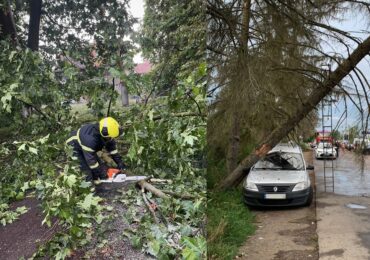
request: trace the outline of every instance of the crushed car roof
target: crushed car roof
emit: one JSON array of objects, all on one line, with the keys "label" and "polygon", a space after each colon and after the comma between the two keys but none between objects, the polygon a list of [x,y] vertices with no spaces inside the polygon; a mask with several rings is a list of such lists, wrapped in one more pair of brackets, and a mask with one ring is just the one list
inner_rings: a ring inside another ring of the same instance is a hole
[{"label": "crushed car roof", "polygon": [[297,153],[301,153],[301,150],[299,146],[295,143],[280,143],[274,147],[269,153],[277,152],[281,151],[279,152]]}]

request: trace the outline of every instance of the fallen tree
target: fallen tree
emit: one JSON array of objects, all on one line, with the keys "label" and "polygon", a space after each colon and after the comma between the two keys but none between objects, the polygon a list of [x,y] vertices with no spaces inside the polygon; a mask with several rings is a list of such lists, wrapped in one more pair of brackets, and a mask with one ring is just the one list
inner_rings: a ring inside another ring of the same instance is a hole
[{"label": "fallen tree", "polygon": [[370,37],[369,37],[358,45],[356,49],[349,55],[347,59],[343,60],[333,72],[329,74],[327,78],[323,81],[322,86],[310,94],[302,103],[298,105],[296,111],[283,123],[264,138],[263,141],[258,144],[252,153],[243,159],[238,165],[219,185],[219,189],[224,190],[233,187],[235,187],[243,180],[247,173],[245,169],[249,169],[254,164],[268,152],[293,130],[301,120],[305,118],[320,102],[323,99],[340,83],[342,79],[350,73],[357,65],[370,51]]}]

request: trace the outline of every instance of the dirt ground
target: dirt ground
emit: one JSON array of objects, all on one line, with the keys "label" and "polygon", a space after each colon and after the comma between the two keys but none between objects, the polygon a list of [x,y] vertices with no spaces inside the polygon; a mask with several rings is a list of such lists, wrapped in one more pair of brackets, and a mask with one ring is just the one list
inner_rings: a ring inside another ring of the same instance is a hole
[{"label": "dirt ground", "polygon": [[[312,259],[318,259],[318,240],[316,232],[316,214],[315,197],[310,207],[304,207],[280,209],[262,210],[252,210],[256,216],[256,223],[257,229],[254,235],[250,237],[240,249],[237,257],[238,259],[259,260],[266,260],[270,259],[279,260],[290,260],[297,259],[301,260]],[[307,164],[313,164],[312,152],[305,152],[304,154]],[[314,185],[315,182],[314,174],[312,171],[311,176],[311,180]]]},{"label": "dirt ground", "polygon": [[[46,226],[40,226],[44,217],[38,200],[34,198],[27,198],[23,200],[12,204],[10,208],[14,209],[21,206],[25,206],[29,209],[28,212],[20,216],[18,220],[4,227],[0,225],[0,260],[17,260],[23,257],[26,259],[32,256],[37,249],[38,245],[42,244],[51,239],[56,231],[57,225],[50,228]],[[123,228],[128,226],[123,221],[122,216],[126,210],[122,203],[118,203],[113,200],[116,189],[108,191],[104,189],[97,194],[106,199],[107,203],[113,207],[113,212],[116,217],[100,230],[99,236],[94,238],[91,244],[74,252],[70,259],[82,259],[85,255],[91,259],[119,259],[136,260],[151,259],[150,257],[139,250],[133,248],[128,240],[122,233]],[[105,244],[102,245],[102,241],[106,241]]]},{"label": "dirt ground", "polygon": [[36,250],[38,245],[48,240],[53,235],[54,231],[53,229],[46,226],[40,226],[44,217],[38,203],[37,199],[33,198],[27,198],[23,200],[12,204],[10,208],[14,209],[17,207],[25,206],[28,208],[28,212],[20,216],[19,219],[12,223],[5,226],[0,226],[0,258],[6,260],[15,260],[22,257],[29,258]]}]

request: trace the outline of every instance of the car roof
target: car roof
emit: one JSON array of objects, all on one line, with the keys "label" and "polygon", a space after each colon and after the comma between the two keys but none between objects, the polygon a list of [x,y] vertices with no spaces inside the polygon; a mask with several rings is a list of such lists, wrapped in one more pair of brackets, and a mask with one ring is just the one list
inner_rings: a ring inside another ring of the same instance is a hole
[{"label": "car roof", "polygon": [[301,148],[295,143],[290,142],[288,143],[280,143],[273,148],[269,153],[278,152],[296,153],[301,153]]}]

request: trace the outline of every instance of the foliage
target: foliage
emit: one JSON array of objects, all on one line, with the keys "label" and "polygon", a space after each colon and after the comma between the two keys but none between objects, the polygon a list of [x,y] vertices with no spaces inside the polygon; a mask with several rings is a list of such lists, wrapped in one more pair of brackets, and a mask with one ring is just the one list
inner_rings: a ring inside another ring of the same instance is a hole
[{"label": "foliage", "polygon": [[[88,237],[93,235],[85,230],[90,230],[94,222],[101,223],[104,218],[102,214],[103,208],[97,203],[102,199],[94,196],[91,192],[91,183],[84,182],[76,165],[69,167],[66,160],[66,156],[64,152],[64,141],[66,137],[65,132],[61,132],[51,135],[50,134],[32,141],[15,141],[5,147],[2,152],[13,153],[17,154],[9,163],[3,165],[4,172],[17,172],[17,174],[5,174],[1,176],[1,189],[0,198],[4,205],[14,199],[22,199],[28,190],[35,190],[38,197],[41,200],[45,215],[44,223],[50,226],[57,227],[60,232],[49,242],[49,246],[43,249],[40,253],[58,257],[61,259],[70,254],[71,250],[87,242]],[[63,169],[62,165],[66,165]]]},{"label": "foliage", "polygon": [[18,207],[14,210],[13,211],[9,210],[9,208],[8,204],[7,204],[3,203],[5,204],[0,204],[0,223],[4,226],[13,222],[21,215],[27,212],[28,211],[27,207],[23,206],[22,207]]},{"label": "foliage", "polygon": [[[209,25],[208,33],[209,41],[209,65],[212,69],[210,75],[209,94],[214,98],[210,108],[210,116],[208,132],[208,141],[211,145],[209,149],[223,149],[223,155],[228,158],[228,165],[232,160],[236,165],[237,157],[242,152],[236,151],[236,156],[229,152],[237,150],[239,141],[252,139],[257,143],[263,140],[270,132],[295,113],[298,104],[304,103],[309,94],[313,92],[318,87],[325,76],[320,64],[331,61],[320,49],[321,33],[320,22],[327,17],[331,17],[341,8],[341,4],[335,1],[327,2],[318,1],[298,2],[280,1],[276,2],[266,1],[256,4],[256,1],[208,1]],[[305,121],[296,126],[296,133],[305,137],[313,132],[318,118],[314,110]],[[308,20],[313,23],[307,25]],[[315,28],[312,24],[316,25],[319,29]],[[251,3],[247,11],[248,3]]]},{"label": "foliage", "polygon": [[[160,225],[151,232],[146,232],[147,228],[153,226],[151,218],[144,217],[136,231],[136,237],[132,237],[133,245],[142,245],[147,253],[172,257],[180,253],[192,257],[205,256],[204,234],[201,229],[205,216],[205,191],[204,170],[202,166],[205,132],[205,120],[202,114],[205,109],[205,88],[204,83],[205,65],[201,65],[199,69],[168,97],[144,106],[133,106],[123,114],[113,115],[123,124],[131,124],[125,136],[127,142],[131,143],[127,158],[135,173],[173,179],[173,185],[168,188],[181,194],[185,192],[196,195],[197,199],[193,201],[174,199],[158,202],[164,215],[170,216],[171,226]],[[21,131],[25,133],[34,132],[33,136],[26,135],[16,141],[3,143],[0,158],[4,158],[4,172],[17,171],[18,175],[2,174],[0,196],[1,202],[6,204],[17,198],[22,198],[28,190],[35,190],[37,195],[42,201],[45,217],[44,222],[49,225],[56,225],[60,231],[51,241],[38,252],[38,256],[46,255],[61,258],[69,256],[73,249],[89,242],[94,231],[94,223],[101,223],[104,218],[104,209],[99,203],[100,199],[92,195],[90,185],[83,181],[77,168],[66,156],[64,144],[69,132],[77,124],[68,107],[54,111],[60,112],[62,116],[55,118],[52,113],[45,115],[35,115],[27,119],[30,125]],[[136,203],[128,203],[131,212],[141,211]],[[124,196],[130,202],[137,201],[138,194],[132,192],[132,196]],[[191,112],[192,116],[176,117],[181,112]],[[65,127],[55,131],[62,123]],[[52,133],[46,134],[49,129],[55,129]],[[53,218],[57,218],[57,222],[52,222]],[[8,112],[12,113],[13,105]],[[72,154],[69,149],[66,154]],[[21,120],[13,123],[21,123]],[[157,251],[159,245],[161,251]]]},{"label": "foliage", "polygon": [[[205,80],[197,84],[199,78],[203,78],[205,73],[205,66],[203,64],[193,76],[187,79],[182,86],[173,92],[171,96],[150,104],[144,109],[133,108],[130,113],[124,116],[132,119],[126,123],[132,123],[125,136],[131,143],[127,156],[135,174],[152,175],[158,178],[172,179],[173,183],[166,185],[166,189],[181,194],[187,193],[196,196],[195,200],[183,200],[174,198],[168,199],[157,199],[157,203],[164,217],[169,218],[168,223],[154,224],[149,214],[142,216],[141,210],[136,205],[144,206],[139,193],[128,191],[120,201],[129,208],[125,218],[127,223],[131,224],[139,220],[141,224],[135,229],[127,229],[125,233],[130,239],[134,246],[142,246],[147,253],[159,258],[173,258],[178,255],[182,254],[194,259],[205,257],[206,251],[203,226],[205,219],[206,188],[205,177],[205,171],[203,164],[205,141],[205,119],[197,114],[198,110],[197,103],[202,112],[205,108]],[[194,111],[194,116],[178,117],[181,111]],[[190,91],[192,96],[189,100],[184,100],[185,91]]]},{"label": "foliage", "polygon": [[218,193],[210,192],[207,194],[208,198],[207,211],[207,234],[208,256],[211,259],[233,259],[237,253],[240,246],[245,242],[246,238],[254,233],[255,229],[253,222],[254,217],[252,214],[242,201],[241,192],[240,188],[222,193]]},{"label": "foliage", "polygon": [[158,80],[157,89],[161,92],[175,88],[179,79],[185,78],[198,67],[199,61],[205,59],[205,42],[206,38],[205,29],[205,7],[203,1],[197,0],[176,1],[172,0],[161,1],[155,0],[146,0],[145,13],[143,24],[143,28],[139,40],[143,49],[143,53],[155,66],[154,70],[155,80]]},{"label": "foliage", "polygon": [[[93,195],[93,188],[83,180],[77,166],[69,158],[72,151],[64,146],[70,130],[77,128],[86,118],[77,118],[70,104],[83,98],[88,101],[89,119],[96,121],[106,113],[106,105],[111,98],[114,103],[117,96],[110,85],[113,76],[125,82],[133,93],[148,92],[157,84],[151,75],[143,78],[126,74],[132,71],[133,45],[125,37],[129,35],[134,21],[127,11],[127,1],[107,1],[101,2],[80,0],[82,1],[43,1],[42,20],[40,34],[40,53],[24,48],[27,40],[26,2],[20,1],[15,9],[12,3],[17,31],[17,42],[8,40],[0,33],[2,52],[0,56],[0,101],[1,121],[11,121],[11,133],[0,145],[0,163],[2,167],[0,178],[0,204],[7,223],[16,217],[7,207],[12,201],[23,198],[27,192],[40,198],[45,215],[44,224],[51,226],[57,233],[35,256],[62,259],[70,255],[74,249],[89,242],[95,231],[94,225],[102,223],[108,211],[102,204],[101,199]],[[190,65],[185,72],[166,76],[177,80],[168,96],[153,101],[149,104],[133,106],[123,111],[114,111],[110,113],[124,125],[131,124],[126,135],[126,142],[131,144],[127,159],[135,173],[175,179],[170,189],[180,193],[188,192],[197,196],[194,201],[174,199],[158,202],[164,214],[169,216],[171,225],[160,225],[147,234],[144,228],[154,226],[151,218],[143,217],[142,224],[137,227],[137,234],[145,251],[151,254],[173,257],[177,254],[192,257],[205,256],[205,238],[201,229],[205,216],[205,189],[203,156],[205,129],[205,66],[199,56],[193,61],[189,60],[194,53],[188,50],[186,64]],[[137,212],[140,205],[129,203],[129,212]],[[132,192],[132,196],[124,197],[128,200],[137,200],[138,194]],[[25,108],[33,112],[26,115],[21,115]],[[191,33],[189,24],[186,30]],[[0,11],[4,13],[4,4]],[[186,9],[189,14],[193,9]]]},{"label": "foliage", "polygon": [[341,134],[339,130],[333,130],[331,133],[332,138],[335,140],[340,140],[341,138]]},{"label": "foliage", "polygon": [[358,126],[356,124],[355,126],[351,126],[348,130],[348,139],[350,143],[353,143],[355,138],[359,136],[360,131]]},{"label": "foliage", "polygon": [[[92,192],[91,183],[83,181],[83,177],[79,176],[80,173],[74,169],[69,169],[68,164],[57,178],[51,178],[47,176],[38,179],[35,183],[35,187],[38,193],[38,197],[42,199],[44,208],[45,218],[43,222],[50,226],[57,223],[59,229],[67,231],[56,234],[48,243],[37,252],[37,256],[47,255],[62,259],[70,255],[71,251],[79,246],[87,244],[90,240],[93,233],[92,228],[94,224],[101,224],[104,219],[103,208],[99,203],[102,199],[96,196]],[[53,222],[54,217],[58,218],[57,222]],[[56,173],[52,172],[52,176]]]}]

